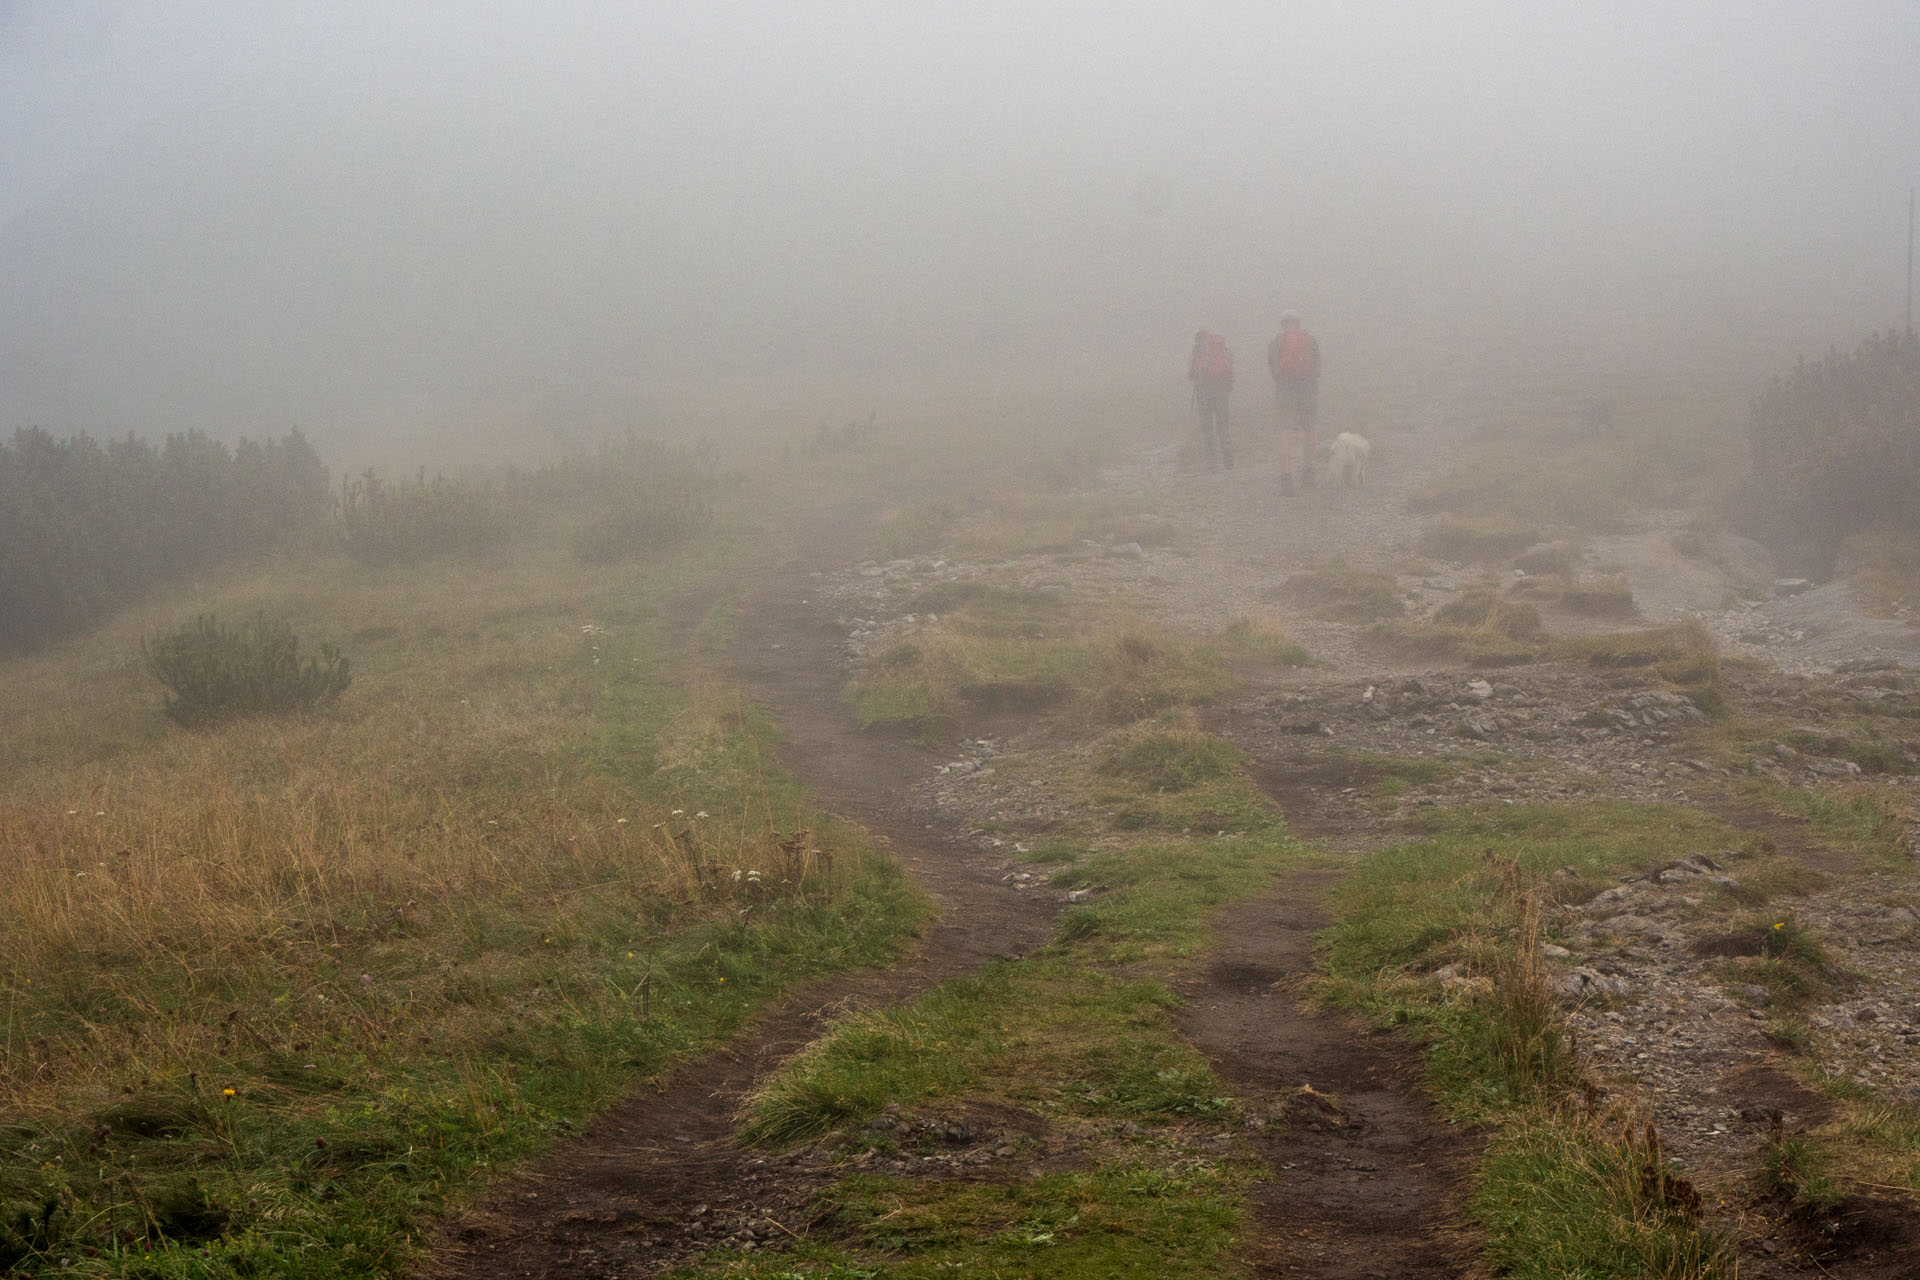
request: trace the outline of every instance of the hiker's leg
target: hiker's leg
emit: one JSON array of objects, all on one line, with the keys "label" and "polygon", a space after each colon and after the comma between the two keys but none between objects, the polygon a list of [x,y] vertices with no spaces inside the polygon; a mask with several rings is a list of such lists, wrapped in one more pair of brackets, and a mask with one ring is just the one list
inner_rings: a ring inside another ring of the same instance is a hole
[{"label": "hiker's leg", "polygon": [[1317,458],[1317,443],[1315,429],[1317,414],[1317,384],[1309,383],[1301,386],[1297,392],[1303,466],[1303,478],[1306,485],[1310,487],[1315,483],[1315,465]]},{"label": "hiker's leg", "polygon": [[1224,466],[1230,470],[1234,464],[1229,432],[1229,394],[1222,391],[1217,402],[1217,431],[1219,445]]}]

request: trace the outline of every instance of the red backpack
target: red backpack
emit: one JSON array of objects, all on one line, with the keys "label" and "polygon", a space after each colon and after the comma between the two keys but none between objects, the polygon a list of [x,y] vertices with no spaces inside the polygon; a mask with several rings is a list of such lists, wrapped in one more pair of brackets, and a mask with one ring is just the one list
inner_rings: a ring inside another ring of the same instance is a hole
[{"label": "red backpack", "polygon": [[1318,373],[1318,360],[1314,340],[1304,329],[1296,328],[1283,331],[1277,336],[1270,351],[1270,367],[1277,376],[1290,380],[1302,380],[1315,377]]},{"label": "red backpack", "polygon": [[1209,333],[1205,347],[1200,351],[1197,368],[1203,376],[1213,379],[1222,379],[1232,376],[1233,362],[1223,335]]}]

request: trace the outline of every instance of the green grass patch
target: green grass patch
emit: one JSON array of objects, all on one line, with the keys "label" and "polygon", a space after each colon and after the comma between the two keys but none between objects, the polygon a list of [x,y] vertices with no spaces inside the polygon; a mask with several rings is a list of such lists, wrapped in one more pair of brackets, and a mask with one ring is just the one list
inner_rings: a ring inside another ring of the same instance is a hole
[{"label": "green grass patch", "polygon": [[889,1105],[911,1106],[981,1097],[1047,1114],[1159,1121],[1175,1117],[1219,1115],[1236,1107],[1203,1058],[1174,1034],[1165,1016],[1173,998],[1159,982],[1119,980],[1060,958],[994,965],[978,976],[950,981],[908,1005],[847,1017],[810,1046],[751,1098],[743,1111],[742,1137],[778,1147],[860,1128]]},{"label": "green grass patch", "polygon": [[1888,735],[1875,726],[1857,720],[1853,725],[1815,728],[1802,726],[1791,728],[1778,735],[1780,740],[1806,754],[1849,761],[1859,766],[1864,774],[1910,774],[1920,771],[1920,759],[1909,742]]},{"label": "green grass patch", "polygon": [[1056,781],[1081,816],[1088,836],[1122,833],[1252,833],[1269,834],[1278,830],[1278,818],[1271,804],[1246,773],[1244,755],[1232,745],[1199,729],[1191,712],[1170,711],[1106,735],[1083,763],[1070,763]]},{"label": "green grass patch", "polygon": [[1914,816],[1912,800],[1901,788],[1870,782],[1831,784],[1815,788],[1789,786],[1758,778],[1748,785],[1753,795],[1778,812],[1805,820],[1823,842],[1854,855],[1882,871],[1910,869],[1913,857],[1909,834]]},{"label": "green grass patch", "polygon": [[1104,966],[1189,958],[1211,942],[1210,917],[1220,906],[1255,893],[1282,871],[1308,864],[1312,851],[1283,836],[1271,818],[1267,830],[1210,839],[1153,840],[1125,847],[1093,851],[1069,872],[1056,876],[1056,883],[1104,889],[1090,901],[1069,908],[1061,917],[1056,931],[1060,943]]},{"label": "green grass patch", "polygon": [[1150,1276],[1170,1280],[1210,1280],[1233,1272],[1233,1244],[1245,1218],[1244,1193],[1254,1174],[1245,1167],[1190,1160],[1175,1170],[1123,1162],[1089,1171],[1050,1173],[1010,1183],[919,1179],[865,1175],[843,1180],[824,1193],[818,1202],[819,1222],[811,1237],[773,1255],[716,1256],[675,1275],[683,1280],[904,1280],[965,1275],[1071,1280],[1088,1277]]},{"label": "green grass patch", "polygon": [[1717,717],[1727,711],[1726,689],[1718,649],[1709,631],[1695,618],[1683,622],[1644,630],[1574,638],[1558,641],[1552,647],[1552,657],[1582,661],[1598,669],[1642,672],[1657,683],[1687,695],[1704,714]]},{"label": "green grass patch", "polygon": [[1529,1280],[1647,1280],[1716,1280],[1736,1274],[1732,1242],[1697,1227],[1698,1196],[1664,1170],[1658,1145],[1629,1125],[1542,1110],[1519,1118],[1495,1138],[1481,1165],[1468,1209],[1487,1230],[1486,1260],[1498,1274]]},{"label": "green grass patch", "polygon": [[1789,914],[1777,912],[1743,917],[1696,941],[1692,949],[1695,955],[1728,957],[1722,971],[1727,980],[1765,986],[1774,1002],[1784,1009],[1799,1009],[1830,996],[1836,984],[1844,980],[1827,950],[1810,931]]},{"label": "green grass patch", "polygon": [[[1710,816],[1676,806],[1584,805],[1466,806],[1423,814],[1430,838],[1380,851],[1363,860],[1334,890],[1335,922],[1322,934],[1325,974],[1321,996],[1389,1025],[1409,1026],[1428,1044],[1430,1072],[1442,1104],[1464,1118],[1485,1117],[1551,1093],[1567,1072],[1541,1019],[1531,956],[1527,902],[1579,901],[1627,870],[1643,870],[1670,860],[1676,848],[1722,848],[1740,843],[1739,834]],[[1488,981],[1452,992],[1423,976],[1449,964]],[[1544,1057],[1529,1045],[1543,1041]]]},{"label": "green grass patch", "polygon": [[1104,776],[1125,778],[1152,792],[1181,792],[1234,776],[1245,765],[1245,754],[1225,740],[1194,729],[1153,727],[1131,735],[1112,745],[1097,766]]},{"label": "green grass patch", "polygon": [[1537,610],[1530,604],[1502,599],[1489,590],[1472,590],[1440,607],[1430,618],[1422,620],[1399,619],[1375,624],[1365,634],[1372,643],[1406,656],[1430,659],[1452,659],[1483,667],[1517,665],[1537,660],[1543,653],[1544,628]]},{"label": "green grass patch", "polygon": [[1505,759],[1489,752],[1473,756],[1447,755],[1425,757],[1392,755],[1331,746],[1322,753],[1324,758],[1351,770],[1356,781],[1364,783],[1376,798],[1389,799],[1402,795],[1410,788],[1430,785],[1456,777],[1471,769],[1499,767]]},{"label": "green grass patch", "polygon": [[1237,839],[1156,841],[1087,853],[1055,874],[1056,885],[1095,889],[1095,897],[1061,916],[1053,944],[1036,957],[949,982],[905,1006],[851,1016],[815,1042],[748,1101],[743,1130],[752,1141],[786,1144],[861,1125],[890,1103],[909,1105],[981,1095],[1054,1115],[1207,1116],[1234,1107],[1202,1059],[1173,1032],[1166,1015],[1172,999],[1160,982],[1112,977],[1116,966],[1189,959],[1210,943],[1212,914],[1222,905],[1257,892],[1281,871],[1305,863],[1308,851],[1276,832]]}]

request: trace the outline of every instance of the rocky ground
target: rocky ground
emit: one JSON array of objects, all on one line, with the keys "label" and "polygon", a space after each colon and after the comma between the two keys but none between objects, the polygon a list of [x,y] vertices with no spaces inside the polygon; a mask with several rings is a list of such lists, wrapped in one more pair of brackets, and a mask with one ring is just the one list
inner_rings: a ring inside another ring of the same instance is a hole
[{"label": "rocky ground", "polygon": [[[1717,813],[1806,869],[1793,894],[1767,907],[1822,941],[1843,979],[1792,1020],[1802,1041],[1786,1046],[1766,986],[1741,980],[1741,965],[1758,950],[1728,932],[1754,898],[1741,885],[1752,849],[1676,848],[1666,868],[1559,909],[1548,946],[1578,1043],[1597,1080],[1652,1107],[1670,1155],[1720,1196],[1719,1211],[1748,1237],[1742,1275],[1796,1274],[1823,1259],[1749,1207],[1760,1143],[1772,1126],[1807,1128],[1829,1117],[1833,1104],[1804,1083],[1807,1061],[1896,1101],[1920,1101],[1920,904],[1904,860],[1869,864],[1751,798],[1755,779],[1817,791],[1861,785],[1862,767],[1819,744],[1864,727],[1890,745],[1870,781],[1910,795],[1919,769],[1920,628],[1863,615],[1847,587],[1777,580],[1760,547],[1721,535],[1683,555],[1685,512],[1651,512],[1630,529],[1585,543],[1587,567],[1627,574],[1638,616],[1609,623],[1547,615],[1554,631],[1624,629],[1696,617],[1720,644],[1732,714],[1761,729],[1737,741],[1712,736],[1702,707],[1643,672],[1561,660],[1487,670],[1393,658],[1370,648],[1363,629],[1292,610],[1284,621],[1318,664],[1252,682],[1208,714],[1207,726],[1241,746],[1297,831],[1354,854],[1406,836],[1421,808],[1458,803],[1603,800],[1682,803]],[[1270,460],[1215,474],[1185,467],[1172,447],[1135,457],[1102,478],[1102,492],[1151,494],[1181,531],[1166,547],[1094,540],[1071,554],[968,561],[931,557],[854,566],[815,584],[843,627],[845,657],[855,667],[935,620],[900,611],[932,584],[967,579],[1131,598],[1172,624],[1209,634],[1250,613],[1272,617],[1287,578],[1332,557],[1394,574],[1417,615],[1488,579],[1488,567],[1447,564],[1412,554],[1422,521],[1407,512],[1408,494],[1444,466],[1472,414],[1426,413],[1437,434],[1383,439],[1367,488],[1279,497]],[[1015,851],[1065,813],[1046,757],[1070,749],[1011,730],[957,744],[917,787],[920,804],[987,850]],[[1379,794],[1374,757],[1446,759],[1440,778]],[[1009,857],[1005,878],[1048,892]]]},{"label": "rocky ground", "polygon": [[[1162,542],[1120,529],[1051,555],[944,555],[852,564],[858,525],[813,539],[812,567],[768,588],[745,613],[737,672],[787,730],[791,762],[825,806],[882,834],[941,905],[943,918],[909,966],[824,983],[715,1058],[693,1063],[448,1224],[432,1275],[658,1275],[720,1243],[755,1252],[806,1234],[812,1197],[851,1168],[940,1178],[1015,1177],[1084,1160],[1083,1139],[1004,1109],[888,1110],[867,1133],[774,1154],[740,1148],[731,1119],[746,1091],[842,1011],[905,999],[931,983],[1036,945],[1074,895],[1020,857],[1072,813],[1089,743],[1011,715],[931,749],[853,730],[839,692],[849,675],[941,622],[925,610],[929,589],[974,581],[1097,602],[1121,598],[1173,627],[1211,636],[1244,616],[1279,623],[1314,656],[1309,667],[1259,667],[1202,716],[1205,727],[1239,745],[1294,832],[1348,857],[1416,836],[1429,810],[1468,803],[1621,801],[1688,805],[1717,815],[1740,833],[1723,847],[1678,847],[1649,875],[1557,896],[1542,949],[1595,1087],[1651,1111],[1670,1157],[1702,1187],[1713,1222],[1742,1238],[1742,1277],[1920,1275],[1920,1231],[1909,1197],[1867,1190],[1821,1221],[1781,1214],[1752,1181],[1766,1136],[1816,1127],[1837,1113],[1832,1090],[1815,1091],[1809,1063],[1887,1100],[1920,1101],[1920,900],[1907,865],[1914,843],[1868,857],[1766,803],[1767,787],[1824,797],[1871,785],[1910,796],[1920,765],[1920,629],[1863,615],[1845,586],[1782,582],[1754,544],[1701,534],[1685,512],[1654,512],[1582,546],[1582,572],[1625,575],[1637,616],[1598,620],[1542,607],[1550,632],[1570,636],[1695,618],[1719,643],[1726,715],[1642,669],[1563,659],[1489,668],[1385,653],[1365,629],[1286,602],[1288,579],[1331,559],[1391,576],[1415,619],[1476,588],[1538,599],[1511,566],[1451,563],[1418,553],[1423,525],[1409,497],[1448,468],[1478,423],[1513,416],[1496,391],[1466,388],[1383,414],[1367,486],[1282,497],[1258,438],[1243,441],[1236,471],[1194,470],[1171,445],[1121,458],[1081,498],[1144,498],[1175,532]],[[1456,1209],[1475,1140],[1431,1114],[1404,1040],[1310,1011],[1296,999],[1321,924],[1313,873],[1222,915],[1219,947],[1179,980],[1182,1029],[1248,1102],[1245,1132],[1183,1125],[1168,1141],[1256,1156],[1274,1175],[1256,1189],[1244,1262],[1257,1275],[1439,1277],[1474,1273]],[[1811,1001],[1786,1010],[1751,972],[1761,909],[1826,947],[1834,980]],[[1486,979],[1442,968],[1426,980],[1464,988]],[[1877,744],[1865,770],[1848,747],[1864,735]]]}]

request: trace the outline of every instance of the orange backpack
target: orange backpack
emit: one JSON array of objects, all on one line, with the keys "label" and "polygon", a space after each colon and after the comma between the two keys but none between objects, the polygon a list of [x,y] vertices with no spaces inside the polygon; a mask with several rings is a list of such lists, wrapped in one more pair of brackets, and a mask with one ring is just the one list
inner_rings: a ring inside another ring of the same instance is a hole
[{"label": "orange backpack", "polygon": [[1232,357],[1223,335],[1209,333],[1206,344],[1199,356],[1198,369],[1203,376],[1213,379],[1224,379],[1233,373]]},{"label": "orange backpack", "polygon": [[1318,376],[1318,362],[1314,341],[1304,329],[1296,328],[1284,331],[1276,337],[1270,356],[1271,368],[1275,374],[1288,380],[1302,380]]}]

